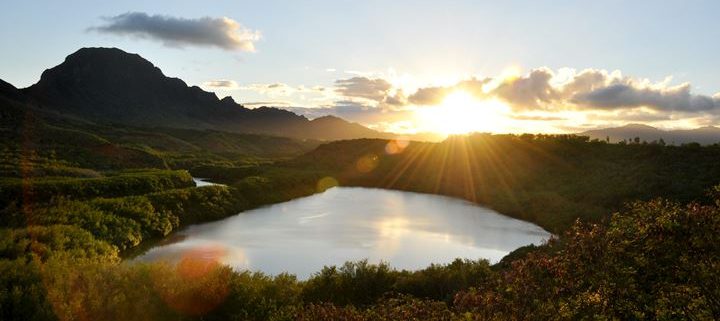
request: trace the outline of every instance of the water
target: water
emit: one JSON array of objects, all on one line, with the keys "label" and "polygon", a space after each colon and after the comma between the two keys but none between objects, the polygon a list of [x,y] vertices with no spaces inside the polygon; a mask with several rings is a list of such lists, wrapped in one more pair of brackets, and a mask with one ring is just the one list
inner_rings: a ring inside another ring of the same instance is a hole
[{"label": "water", "polygon": [[306,278],[326,265],[337,265],[366,258],[373,263],[385,261],[395,268],[415,270],[426,267],[432,263],[448,263],[457,258],[479,259],[485,258],[495,263],[511,251],[524,245],[541,243],[551,235],[534,224],[507,217],[489,209],[461,200],[440,196],[379,189],[336,187],[323,193],[249,211],[215,222],[191,226],[177,233],[168,241],[151,249],[136,259],[140,261],[168,260],[175,261],[188,255],[201,255],[218,256],[222,262],[238,269],[259,270],[273,275],[285,272],[296,274],[300,278]]},{"label": "water", "polygon": [[223,185],[211,182],[204,178],[197,178],[193,177],[192,179],[195,184],[196,187],[210,186],[217,185]]}]

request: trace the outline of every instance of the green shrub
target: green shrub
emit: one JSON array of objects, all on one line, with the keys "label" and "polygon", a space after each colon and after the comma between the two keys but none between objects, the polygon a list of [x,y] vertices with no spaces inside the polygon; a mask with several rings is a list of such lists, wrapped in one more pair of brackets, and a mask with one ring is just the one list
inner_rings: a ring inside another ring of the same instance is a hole
[{"label": "green shrub", "polygon": [[21,229],[0,229],[0,258],[13,260],[18,259],[38,259],[44,261],[57,255],[74,259],[96,259],[102,261],[115,262],[119,261],[117,249],[105,242],[97,240],[92,234],[76,226],[64,225],[51,225],[49,226],[33,226]]},{"label": "green shrub", "polygon": [[168,189],[194,186],[192,178],[187,171],[150,170],[152,171],[134,171],[121,173],[111,176],[96,178],[42,178],[30,179],[8,178],[0,179],[0,207],[4,208],[13,202],[19,203],[23,201],[35,205],[49,200],[54,197],[61,196],[76,199],[86,199],[96,197],[114,197],[144,194]]}]

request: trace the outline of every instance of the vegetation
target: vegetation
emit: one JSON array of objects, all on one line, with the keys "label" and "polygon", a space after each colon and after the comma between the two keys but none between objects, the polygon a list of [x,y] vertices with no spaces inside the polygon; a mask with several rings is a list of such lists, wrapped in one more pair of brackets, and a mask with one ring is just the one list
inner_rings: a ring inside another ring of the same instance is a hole
[{"label": "vegetation", "polygon": [[149,170],[147,171],[132,171],[117,173],[107,173],[104,177],[87,178],[61,177],[29,178],[8,178],[0,179],[0,206],[7,206],[14,201],[26,198],[32,198],[32,202],[46,202],[54,197],[65,196],[75,199],[86,199],[96,197],[114,197],[132,195],[139,195],[169,189],[195,186],[188,171]]},{"label": "vegetation", "polygon": [[[720,317],[719,305],[720,231],[720,196],[716,196],[714,205],[689,204],[685,205],[660,199],[630,204],[627,209],[613,215],[607,224],[574,224],[561,238],[522,256],[506,268],[494,269],[485,261],[456,261],[447,265],[437,265],[415,272],[395,270],[384,264],[373,265],[363,261],[323,269],[305,282],[288,275],[270,276],[244,271],[234,271],[205,256],[187,256],[176,264],[116,264],[106,247],[98,246],[92,251],[83,243],[93,244],[90,234],[82,237],[84,251],[72,251],[70,243],[52,241],[68,233],[83,233],[78,229],[60,226],[36,231],[38,245],[24,245],[19,231],[3,231],[0,251],[4,258],[0,263],[1,280],[0,305],[2,319],[44,320],[71,319],[81,315],[90,319],[213,320],[239,319],[244,320],[551,320],[601,319],[614,320],[670,320],[677,319],[710,320]],[[29,247],[48,250],[23,250]]]}]

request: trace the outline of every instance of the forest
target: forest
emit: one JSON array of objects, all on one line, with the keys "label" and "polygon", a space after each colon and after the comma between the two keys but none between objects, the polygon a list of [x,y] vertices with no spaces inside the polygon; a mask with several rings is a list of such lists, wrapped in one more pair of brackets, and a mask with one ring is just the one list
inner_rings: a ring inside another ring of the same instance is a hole
[{"label": "forest", "polygon": [[[223,147],[205,143],[197,134],[161,129],[162,144],[144,140],[143,146],[116,134],[131,129],[87,130],[81,136],[95,135],[96,144],[72,144],[88,153],[62,153],[6,141],[0,193],[0,320],[426,320],[575,320],[579,319],[634,320],[720,319],[720,275],[720,185],[719,145],[668,146],[658,143],[614,144],[571,135],[476,135],[452,137],[441,143],[370,139],[339,141],[282,152],[250,151],[223,152]],[[164,239],[181,226],[220,219],[250,209],[320,192],[337,185],[386,188],[446,195],[466,199],[514,217],[535,222],[557,236],[543,245],[519,248],[494,266],[484,260],[460,260],[415,271],[395,270],[388,263],[376,264],[361,261],[326,267],[305,281],[288,274],[271,276],[258,272],[233,270],[212,259],[184,258],[178,263],[123,263],[123,259],[142,246]],[[122,150],[142,151],[153,161],[123,165],[129,158],[97,152],[96,143]],[[194,187],[190,176],[210,178],[225,185]],[[228,135],[228,147],[242,142],[230,134],[206,132],[213,137]],[[172,135],[182,147],[170,147],[167,136]],[[307,143],[282,141],[292,147]]]}]

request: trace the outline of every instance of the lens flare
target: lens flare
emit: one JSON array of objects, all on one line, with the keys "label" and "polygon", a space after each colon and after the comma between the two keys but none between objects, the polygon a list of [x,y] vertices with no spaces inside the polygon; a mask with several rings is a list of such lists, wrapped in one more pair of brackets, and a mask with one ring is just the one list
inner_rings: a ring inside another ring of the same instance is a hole
[{"label": "lens flare", "polygon": [[328,176],[320,179],[317,183],[316,188],[317,192],[323,192],[326,190],[339,185],[339,182],[333,177]]},{"label": "lens flare", "polygon": [[222,265],[221,261],[227,254],[226,249],[220,245],[193,248],[183,253],[182,257],[174,266],[170,266],[166,269],[161,269],[154,271],[153,278],[155,289],[168,306],[181,313],[188,315],[201,315],[213,310],[225,300],[229,291],[229,283],[232,272],[230,268]]},{"label": "lens flare", "polygon": [[377,155],[373,154],[369,154],[364,156],[357,160],[356,165],[356,169],[361,173],[368,173],[374,170],[377,166],[379,161],[379,157]]},{"label": "lens flare", "polygon": [[398,154],[403,152],[405,148],[409,145],[409,141],[407,139],[401,138],[395,138],[397,139],[390,140],[387,144],[385,148],[385,152],[390,155]]}]

